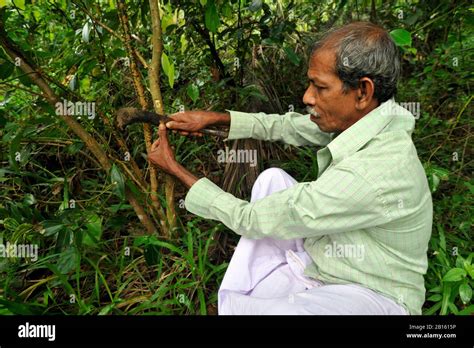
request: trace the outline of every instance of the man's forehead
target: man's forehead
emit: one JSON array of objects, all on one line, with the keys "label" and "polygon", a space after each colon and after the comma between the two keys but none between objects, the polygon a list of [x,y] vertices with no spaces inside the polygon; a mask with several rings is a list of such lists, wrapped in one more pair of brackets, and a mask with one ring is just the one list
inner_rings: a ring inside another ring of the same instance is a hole
[{"label": "man's forehead", "polygon": [[310,60],[307,74],[310,79],[327,74],[333,74],[334,70],[335,60],[335,53],[333,50],[325,49],[314,52]]}]

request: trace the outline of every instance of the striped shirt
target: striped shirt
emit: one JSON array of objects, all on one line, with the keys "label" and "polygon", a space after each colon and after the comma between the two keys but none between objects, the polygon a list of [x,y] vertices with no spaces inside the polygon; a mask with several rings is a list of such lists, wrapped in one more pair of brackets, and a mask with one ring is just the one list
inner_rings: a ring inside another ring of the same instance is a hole
[{"label": "striped shirt", "polygon": [[230,139],[252,138],[261,140],[280,141],[297,146],[314,144],[323,147],[317,152],[318,174],[314,181],[303,182],[252,203],[237,198],[221,189],[207,178],[201,178],[190,189],[185,200],[187,210],[202,217],[219,221],[238,234],[253,239],[268,237],[279,239],[305,238],[304,248],[314,262],[305,269],[305,275],[327,283],[334,284],[357,283],[395,300],[413,314],[420,314],[425,297],[424,276],[427,270],[427,252],[432,226],[432,200],[425,173],[411,138],[415,122],[414,116],[392,99],[382,104],[338,135],[323,132],[305,115],[292,112],[280,115],[231,111]]}]

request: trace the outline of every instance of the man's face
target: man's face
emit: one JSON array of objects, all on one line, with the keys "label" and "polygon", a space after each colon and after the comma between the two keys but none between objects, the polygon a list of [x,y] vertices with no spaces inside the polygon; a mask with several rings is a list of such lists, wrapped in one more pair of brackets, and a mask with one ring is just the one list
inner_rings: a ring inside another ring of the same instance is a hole
[{"label": "man's face", "polygon": [[318,113],[319,117],[312,114],[310,117],[313,122],[317,124],[321,131],[330,133],[334,132],[339,133],[350,127],[354,123],[358,121],[361,117],[355,108],[357,96],[355,90],[350,89],[345,93],[343,93],[343,83],[337,76],[334,71],[335,59],[334,51],[327,49],[322,49],[314,53],[310,61],[307,75],[310,82],[309,86],[304,94],[303,101],[312,111],[309,113]]}]

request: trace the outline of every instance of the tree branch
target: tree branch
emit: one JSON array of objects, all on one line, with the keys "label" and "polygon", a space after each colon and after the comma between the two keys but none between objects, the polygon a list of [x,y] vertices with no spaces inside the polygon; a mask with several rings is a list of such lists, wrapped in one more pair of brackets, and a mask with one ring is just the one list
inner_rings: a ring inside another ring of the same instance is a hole
[{"label": "tree branch", "polygon": [[[131,44],[131,37],[128,18],[124,2],[123,0],[117,0],[119,18],[123,29],[124,37],[124,41],[130,60],[130,69],[131,71],[135,89],[138,96],[138,100],[143,110],[147,109],[149,104],[145,94],[145,89],[141,79],[141,76],[137,66],[135,57],[133,54],[134,50]],[[150,171],[151,197],[153,206],[158,214],[163,235],[165,236],[169,235],[164,212],[161,206],[157,192],[158,190],[157,169],[153,166],[149,166]],[[152,142],[152,134],[150,125],[144,123],[143,127],[146,147],[149,154]]]},{"label": "tree branch", "polygon": [[[164,114],[164,109],[160,85],[160,74],[162,50],[162,40],[161,23],[158,6],[158,0],[149,0],[152,23],[152,60],[149,67],[149,74],[150,90],[152,97],[154,109],[159,114]],[[165,179],[165,193],[167,205],[167,219],[172,232],[176,226],[176,215],[174,197],[174,192],[175,182],[174,178],[166,174]]]}]

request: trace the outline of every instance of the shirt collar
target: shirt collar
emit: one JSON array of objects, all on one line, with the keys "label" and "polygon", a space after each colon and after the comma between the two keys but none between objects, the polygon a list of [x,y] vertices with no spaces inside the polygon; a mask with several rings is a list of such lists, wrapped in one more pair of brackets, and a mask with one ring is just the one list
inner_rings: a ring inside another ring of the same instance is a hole
[{"label": "shirt collar", "polygon": [[327,146],[334,162],[338,162],[346,157],[355,153],[378,134],[395,119],[400,120],[394,128],[406,130],[410,135],[414,127],[414,117],[409,111],[403,108],[394,101],[394,99],[390,99],[377,107],[332,140]]}]

